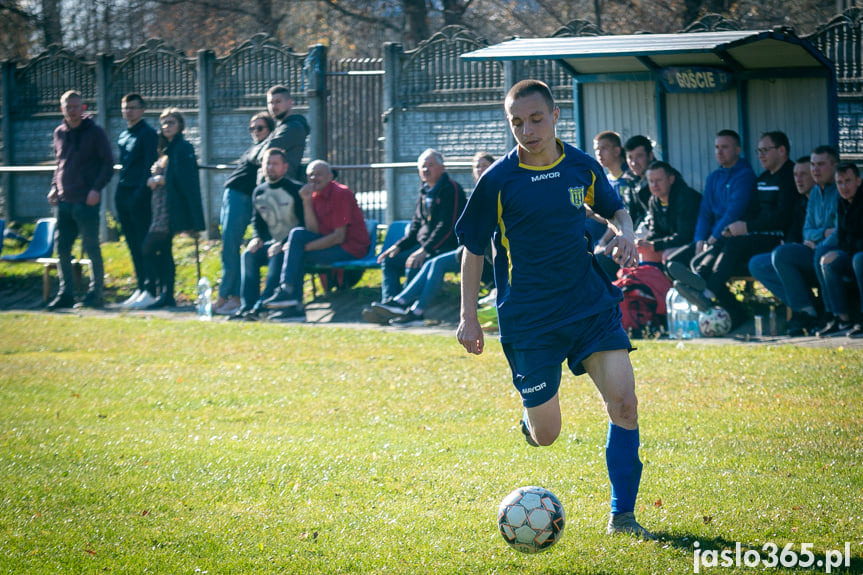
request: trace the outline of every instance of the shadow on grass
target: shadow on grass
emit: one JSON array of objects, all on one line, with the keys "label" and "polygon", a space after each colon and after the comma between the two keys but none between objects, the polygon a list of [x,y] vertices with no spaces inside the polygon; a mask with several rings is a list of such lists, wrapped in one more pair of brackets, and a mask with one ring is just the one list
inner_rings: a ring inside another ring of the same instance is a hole
[{"label": "shadow on grass", "polygon": [[703,538],[687,534],[673,534],[662,532],[654,532],[661,542],[690,553],[693,561],[693,573],[705,572],[710,569],[736,567],[786,569],[813,569],[817,572],[844,573],[863,573],[863,557],[853,555],[853,551],[850,543],[841,548],[828,550],[818,553],[813,550],[811,555],[802,553],[801,544],[785,544],[775,543],[775,550],[769,542],[759,545],[737,541],[731,541],[723,537]]}]

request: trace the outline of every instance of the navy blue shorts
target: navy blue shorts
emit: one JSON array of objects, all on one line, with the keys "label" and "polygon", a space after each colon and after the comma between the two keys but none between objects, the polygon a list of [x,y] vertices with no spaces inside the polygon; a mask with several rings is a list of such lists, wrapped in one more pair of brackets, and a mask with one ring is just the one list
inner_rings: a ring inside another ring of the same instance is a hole
[{"label": "navy blue shorts", "polygon": [[621,314],[619,306],[615,306],[596,315],[581,319],[534,338],[529,348],[522,347],[517,343],[507,343],[501,344],[513,375],[513,384],[520,393],[524,407],[536,407],[548,401],[558,392],[562,371],[561,364],[566,359],[569,368],[576,376],[587,373],[581,362],[595,352],[621,350],[632,351],[632,347],[629,339],[621,324]]}]

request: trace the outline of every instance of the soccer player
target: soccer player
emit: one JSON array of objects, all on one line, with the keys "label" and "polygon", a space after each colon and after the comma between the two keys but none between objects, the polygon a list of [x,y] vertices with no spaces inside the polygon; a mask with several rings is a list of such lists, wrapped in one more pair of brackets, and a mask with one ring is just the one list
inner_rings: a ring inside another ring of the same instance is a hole
[{"label": "soccer player", "polygon": [[493,235],[497,253],[494,261],[500,338],[524,407],[522,430],[529,445],[551,445],[560,434],[561,420],[558,391],[564,359],[574,374],[588,373],[603,398],[610,420],[605,456],[611,485],[611,511],[607,533],[628,533],[644,538],[654,537],[636,521],[633,512],[643,466],[638,457],[639,436],[634,376],[628,354],[632,348],[622,327],[619,305],[623,295],[600,270],[584,236],[586,205],[611,222],[618,231],[606,251],[622,268],[638,264],[631,219],[594,159],[556,138],[555,127],[560,114],[547,85],[537,80],[523,80],[512,87],[505,98],[505,114],[518,145],[484,172],[455,228],[460,241],[466,247],[462,260],[460,321],[456,337],[469,353],[482,354],[485,340],[477,317],[477,300],[485,249]]}]

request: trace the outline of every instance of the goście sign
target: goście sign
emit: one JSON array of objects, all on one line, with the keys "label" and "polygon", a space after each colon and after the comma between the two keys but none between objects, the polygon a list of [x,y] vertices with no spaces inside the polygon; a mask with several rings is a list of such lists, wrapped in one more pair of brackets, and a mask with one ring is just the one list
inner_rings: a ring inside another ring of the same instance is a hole
[{"label": "go\u015bcie sign", "polygon": [[669,67],[661,69],[661,79],[663,86],[667,92],[676,93],[708,93],[726,91],[731,85],[733,78],[729,72],[717,68],[703,67]]}]

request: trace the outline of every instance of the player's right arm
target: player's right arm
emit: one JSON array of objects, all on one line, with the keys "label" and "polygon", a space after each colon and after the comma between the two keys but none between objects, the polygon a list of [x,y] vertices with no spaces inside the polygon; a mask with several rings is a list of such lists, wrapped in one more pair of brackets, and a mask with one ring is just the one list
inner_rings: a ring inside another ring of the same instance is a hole
[{"label": "player's right arm", "polygon": [[484,255],[477,255],[465,249],[462,256],[461,275],[461,303],[460,320],[457,332],[457,337],[460,344],[470,353],[478,355],[482,353],[484,345],[484,336],[477,317],[477,304],[484,262]]}]

